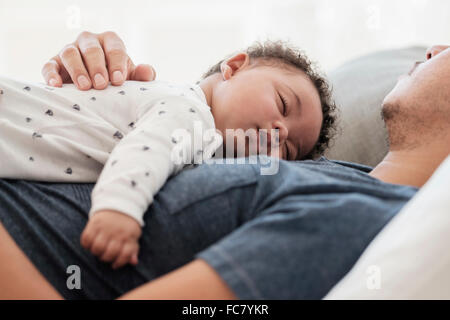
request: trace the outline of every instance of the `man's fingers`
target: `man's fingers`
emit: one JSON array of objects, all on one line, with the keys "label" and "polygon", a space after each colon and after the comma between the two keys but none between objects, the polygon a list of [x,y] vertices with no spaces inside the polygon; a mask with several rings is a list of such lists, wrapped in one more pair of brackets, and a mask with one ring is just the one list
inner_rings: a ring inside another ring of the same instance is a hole
[{"label": "man's fingers", "polygon": [[143,81],[153,81],[156,77],[156,72],[153,67],[147,64],[140,64],[132,69],[131,71],[130,69],[128,80]]},{"label": "man's fingers", "polygon": [[[98,70],[102,76],[97,78],[100,85],[93,85],[97,88],[106,88],[108,81],[106,68],[103,54],[103,50],[100,45],[95,35],[88,32],[84,32],[79,35],[76,42],[65,46],[58,55],[52,58],[43,68],[42,73],[46,81],[50,85],[60,86],[64,83],[75,83],[79,89],[85,90],[90,89],[96,74]],[[79,42],[83,50],[81,54],[78,44]],[[92,75],[92,81],[88,72],[88,68]],[[101,51],[91,52],[96,49]],[[91,50],[92,45],[94,50]],[[104,79],[102,84],[102,78]]]},{"label": "man's fingers", "polygon": [[60,67],[57,62],[53,59],[49,60],[44,66],[42,70],[42,74],[44,78],[46,83],[51,86],[57,87],[61,87],[63,82],[63,81],[60,74]]},{"label": "man's fingers", "polygon": [[63,65],[73,81],[79,89],[83,90],[87,90],[91,88],[92,84],[88,73],[84,65],[81,55],[77,46],[73,44],[71,44],[64,47],[59,56]]},{"label": "man's fingers", "polygon": [[122,85],[125,80],[128,73],[128,65],[130,61],[126,52],[125,46],[120,38],[113,32],[106,32],[102,34],[102,42],[109,73],[110,80],[113,85]]},{"label": "man's fingers", "polygon": [[84,32],[77,38],[77,44],[82,57],[86,68],[90,76],[90,79],[95,89],[104,89],[108,84],[109,78],[108,73],[106,68],[105,57],[101,44],[96,36],[88,32]]},{"label": "man's fingers", "polygon": [[103,89],[107,87],[109,81],[114,85],[122,85],[125,80],[146,81],[153,81],[156,77],[156,72],[152,66],[143,64],[136,66],[128,56],[126,52],[126,48],[122,40],[113,32],[108,32],[97,34],[86,32],[82,32],[74,43],[65,46],[59,54],[46,63],[42,70],[43,75],[47,84],[54,86],[62,86],[63,83],[74,83],[80,90],[87,90],[93,87],[97,89]]}]

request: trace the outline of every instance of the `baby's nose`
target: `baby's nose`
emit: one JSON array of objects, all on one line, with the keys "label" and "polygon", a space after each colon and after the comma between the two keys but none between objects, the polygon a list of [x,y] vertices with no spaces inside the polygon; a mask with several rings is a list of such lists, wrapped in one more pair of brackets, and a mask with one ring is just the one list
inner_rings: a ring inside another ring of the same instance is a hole
[{"label": "baby's nose", "polygon": [[288,135],[288,130],[286,126],[281,121],[277,121],[273,124],[272,128],[278,131],[277,137],[275,137],[275,143],[280,144],[284,142],[287,139]]}]

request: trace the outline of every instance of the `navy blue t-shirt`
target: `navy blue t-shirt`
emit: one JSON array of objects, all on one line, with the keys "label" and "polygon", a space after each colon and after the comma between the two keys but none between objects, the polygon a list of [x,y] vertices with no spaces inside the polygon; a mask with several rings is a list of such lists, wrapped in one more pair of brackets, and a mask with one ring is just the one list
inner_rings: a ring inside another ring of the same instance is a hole
[{"label": "navy blue t-shirt", "polygon": [[[59,184],[0,179],[0,220],[17,243],[38,269],[66,299],[108,299],[115,298],[134,288],[173,270],[197,258],[203,259],[214,268],[238,297],[244,299],[318,299],[323,297],[351,268],[373,238],[416,192],[415,188],[384,183],[367,175],[371,168],[352,164],[321,159],[317,161],[281,162],[276,175],[261,175],[260,164],[203,165],[182,172],[169,180],[157,195],[144,217],[145,224],[140,242],[139,263],[136,267],[128,266],[115,271],[82,248],[79,239],[87,221],[93,184]],[[77,265],[82,272],[81,289],[67,289],[67,267]]]},{"label": "navy blue t-shirt", "polygon": [[258,182],[254,192],[254,196],[244,200],[247,204],[242,210],[246,212],[258,212],[258,217],[248,222],[225,238],[197,255],[213,267],[240,299],[321,299],[348,272],[374,237],[417,191],[417,188],[384,183],[368,175],[372,168],[352,163],[329,160],[322,158],[317,161],[281,162],[279,173],[275,176],[258,176]]}]

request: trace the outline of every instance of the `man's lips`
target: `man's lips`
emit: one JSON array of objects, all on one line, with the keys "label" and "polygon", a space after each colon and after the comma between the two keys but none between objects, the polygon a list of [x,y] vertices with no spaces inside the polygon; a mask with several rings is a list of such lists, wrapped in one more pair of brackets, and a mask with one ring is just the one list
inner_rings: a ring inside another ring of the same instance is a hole
[{"label": "man's lips", "polygon": [[412,74],[417,68],[420,64],[425,63],[422,61],[416,61],[411,69],[408,73],[409,76],[413,75]]}]

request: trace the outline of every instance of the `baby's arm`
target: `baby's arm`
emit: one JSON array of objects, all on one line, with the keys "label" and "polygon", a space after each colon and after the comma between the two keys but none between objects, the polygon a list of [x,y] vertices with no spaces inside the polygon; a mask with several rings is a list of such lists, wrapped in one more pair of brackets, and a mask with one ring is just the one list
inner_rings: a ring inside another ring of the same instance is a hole
[{"label": "baby's arm", "polygon": [[175,130],[183,129],[187,132],[194,132],[194,125],[196,121],[202,124],[204,130],[214,128],[214,121],[209,111],[205,110],[206,106],[199,106],[195,101],[182,97],[169,97],[160,100],[151,106],[143,107],[139,118],[135,125],[135,129],[124,137],[115,147],[107,161],[92,193],[92,207],[90,213],[90,219],[82,235],[81,242],[84,247],[105,261],[114,262],[113,267],[119,267],[129,262],[137,264],[138,239],[141,232],[139,227],[144,225],[143,216],[147,208],[152,202],[155,195],[171,175],[181,170],[185,164],[173,162],[173,151],[188,153],[192,155],[199,150],[193,150],[194,145],[189,134],[182,139],[172,137]]}]

